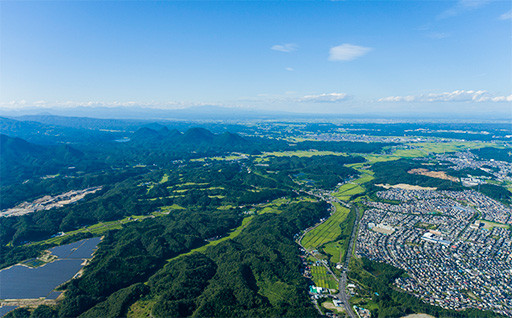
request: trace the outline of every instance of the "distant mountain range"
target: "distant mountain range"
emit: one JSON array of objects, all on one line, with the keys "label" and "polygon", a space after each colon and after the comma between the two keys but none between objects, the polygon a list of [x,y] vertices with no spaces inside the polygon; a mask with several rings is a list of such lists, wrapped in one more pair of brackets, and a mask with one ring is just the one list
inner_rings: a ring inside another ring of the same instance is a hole
[{"label": "distant mountain range", "polygon": [[214,150],[218,151],[227,150],[234,151],[244,149],[251,146],[252,142],[243,138],[237,134],[227,132],[220,134],[215,134],[208,130],[203,128],[192,128],[182,133],[175,129],[169,129],[164,126],[159,127],[155,124],[152,128],[144,127],[136,131],[132,136],[130,141],[127,145],[140,145],[146,147],[152,147],[175,151],[210,151]]},{"label": "distant mountain range", "polygon": [[66,108],[34,108],[28,108],[12,109],[0,108],[0,116],[7,117],[19,117],[23,120],[30,120],[28,116],[38,116],[39,120],[45,116],[84,117],[110,119],[131,119],[137,121],[151,120],[196,121],[234,121],[257,120],[293,120],[297,119],[330,120],[341,120],[345,119],[354,120],[376,120],[380,119],[399,120],[409,120],[413,121],[426,120],[511,120],[510,113],[502,114],[470,114],[431,113],[427,111],[402,113],[384,112],[374,112],[353,114],[339,113],[303,113],[254,109],[237,107],[226,107],[210,105],[204,106],[195,106],[179,109],[166,109],[137,106],[97,107],[81,106]]},{"label": "distant mountain range", "polygon": [[71,117],[84,117],[110,119],[156,120],[176,120],[199,121],[224,120],[243,120],[266,119],[275,119],[305,117],[310,117],[316,115],[309,115],[285,112],[253,110],[249,109],[214,106],[197,106],[180,109],[168,109],[150,108],[134,106],[128,107],[86,107],[64,108],[41,108],[12,110],[0,109],[0,116],[11,117],[19,117],[25,120],[35,115],[40,119],[45,116],[51,116],[53,115]]}]

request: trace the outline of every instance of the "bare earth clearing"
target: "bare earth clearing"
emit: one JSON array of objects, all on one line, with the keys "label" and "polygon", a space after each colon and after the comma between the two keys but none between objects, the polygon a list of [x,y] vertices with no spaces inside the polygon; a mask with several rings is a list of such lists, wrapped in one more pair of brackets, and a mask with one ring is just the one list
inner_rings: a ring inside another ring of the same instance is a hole
[{"label": "bare earth clearing", "polygon": [[27,214],[41,210],[49,210],[49,209],[62,207],[65,205],[73,203],[82,199],[87,195],[94,193],[102,189],[101,185],[100,187],[94,187],[81,190],[75,190],[64,193],[59,195],[53,196],[47,195],[31,202],[24,202],[12,208],[3,210],[0,211],[0,217],[20,216],[21,215]]},{"label": "bare earth clearing", "polygon": [[449,180],[455,182],[459,182],[459,179],[448,175],[443,171],[430,171],[426,169],[422,168],[417,168],[419,169],[412,169],[407,172],[411,174],[422,175],[426,176],[445,180]]},{"label": "bare earth clearing", "polygon": [[376,186],[382,187],[386,189],[395,188],[407,190],[435,190],[438,188],[434,187],[425,187],[414,185],[404,184],[400,183],[400,184],[393,185],[385,184],[387,185],[381,184],[376,184]]}]

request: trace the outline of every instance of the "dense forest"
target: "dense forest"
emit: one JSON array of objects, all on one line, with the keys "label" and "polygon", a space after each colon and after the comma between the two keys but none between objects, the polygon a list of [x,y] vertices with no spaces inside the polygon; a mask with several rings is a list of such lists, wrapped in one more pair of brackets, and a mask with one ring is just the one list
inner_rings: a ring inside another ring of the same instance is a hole
[{"label": "dense forest", "polygon": [[399,159],[401,160],[392,161],[378,162],[371,166],[375,174],[374,184],[397,184],[401,183],[415,185],[420,185],[424,187],[435,187],[440,190],[462,190],[463,186],[458,182],[416,174],[409,173],[410,170],[420,168],[425,168],[420,163],[407,159]]},{"label": "dense forest", "polygon": [[[396,143],[333,141],[315,141],[291,138],[296,131],[319,134],[353,129],[369,135],[390,136],[415,134],[419,126],[415,124],[377,125],[359,124],[295,123],[261,124],[257,127],[238,124],[204,124],[212,130],[196,127],[196,123],[179,123],[167,124],[136,121],[62,119],[50,116],[42,123],[0,118],[0,132],[12,131],[12,135],[0,135],[1,156],[0,169],[1,210],[48,195],[54,196],[72,190],[101,186],[100,190],[75,203],[18,216],[0,218],[0,269],[31,258],[54,245],[44,242],[59,232],[72,233],[58,243],[63,244],[92,236],[88,229],[104,222],[131,221],[103,233],[104,237],[92,261],[84,269],[82,276],[64,284],[65,298],[56,306],[40,306],[34,310],[19,308],[6,317],[122,317],[143,303],[151,317],[283,317],[318,317],[307,292],[310,282],[303,276],[299,248],[294,239],[296,235],[328,215],[328,204],[306,193],[336,190],[340,183],[356,181],[366,169],[372,170],[374,179],[364,184],[364,193],[354,195],[373,197],[382,188],[374,185],[403,183],[446,190],[464,190],[462,183],[409,173],[411,169],[424,168],[420,160],[405,159],[368,163],[365,157],[389,152]],[[378,294],[375,300],[379,308],[372,311],[372,317],[400,317],[415,312],[425,312],[440,317],[493,316],[479,311],[452,312],[425,304],[417,298],[393,289],[392,281],[405,273],[393,267],[363,259],[352,262],[349,277]],[[485,183],[477,189],[492,198],[510,204],[512,195],[505,187]],[[352,209],[342,224],[338,238],[346,252],[357,212]],[[473,151],[479,158],[510,161],[510,150],[487,147]],[[464,126],[434,124],[416,134],[421,136],[448,135],[459,136],[459,132],[433,131],[444,129],[458,129]],[[430,170],[446,171],[454,177],[490,174],[476,169],[450,171],[444,163],[429,165]],[[502,127],[490,125],[488,130],[497,131]],[[285,202],[277,208],[271,205],[276,201]],[[262,126],[269,135],[258,135]]]}]

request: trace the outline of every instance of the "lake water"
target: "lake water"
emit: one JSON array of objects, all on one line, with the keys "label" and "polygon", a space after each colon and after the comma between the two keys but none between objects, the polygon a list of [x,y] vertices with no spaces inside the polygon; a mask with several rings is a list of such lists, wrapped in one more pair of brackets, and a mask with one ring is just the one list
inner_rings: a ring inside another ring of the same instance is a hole
[{"label": "lake water", "polygon": [[85,258],[90,258],[100,241],[100,238],[92,238],[50,249],[54,255],[60,257],[56,261],[37,268],[31,268],[21,265],[17,265],[0,271],[0,299],[30,299],[42,297],[47,297],[53,299],[58,295],[52,290],[72,278],[81,268]]},{"label": "lake water", "polygon": [[61,259],[77,259],[90,258],[99,243],[101,239],[100,237],[95,237],[97,238],[92,238],[61,246],[59,246],[49,249],[53,255],[55,255]]},{"label": "lake water", "polygon": [[11,311],[17,308],[16,306],[3,306],[1,307],[0,308],[0,317],[2,317]]}]

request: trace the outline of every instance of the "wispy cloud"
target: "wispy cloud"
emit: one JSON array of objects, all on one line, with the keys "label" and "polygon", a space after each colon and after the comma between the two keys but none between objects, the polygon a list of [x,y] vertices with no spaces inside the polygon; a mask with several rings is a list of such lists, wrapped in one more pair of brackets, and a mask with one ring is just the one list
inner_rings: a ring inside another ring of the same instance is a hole
[{"label": "wispy cloud", "polygon": [[331,103],[343,101],[350,99],[350,96],[345,93],[322,93],[324,94],[311,95],[307,95],[299,99],[298,101],[303,102],[325,103]]},{"label": "wispy cloud", "polygon": [[294,71],[294,68],[290,67],[286,67],[285,70],[290,71]]},{"label": "wispy cloud", "polygon": [[512,102],[512,94],[507,96],[496,96],[484,90],[456,90],[452,92],[432,93],[418,95],[398,96],[391,96],[379,99],[378,102]]},{"label": "wispy cloud", "polygon": [[502,20],[511,20],[512,18],[512,10],[511,10],[507,12],[501,15],[500,15],[499,19]]},{"label": "wispy cloud", "polygon": [[444,11],[440,14],[438,16],[439,19],[443,19],[451,17],[456,16],[464,12],[474,10],[482,7],[492,1],[493,0],[458,0],[454,6]]},{"label": "wispy cloud", "polygon": [[272,50],[289,53],[290,52],[296,51],[298,47],[298,45],[293,43],[288,43],[284,44],[274,45],[271,47]]},{"label": "wispy cloud", "polygon": [[439,32],[430,32],[432,33],[428,33],[427,36],[428,37],[432,39],[444,39],[449,37],[450,35],[449,33]]},{"label": "wispy cloud", "polygon": [[222,106],[226,106],[219,103],[186,102],[178,101],[102,101],[54,101],[50,102],[42,100],[35,101],[19,100],[15,100],[7,102],[0,102],[0,109],[10,109],[33,108],[58,108],[93,107],[139,107],[162,109],[176,109],[194,106],[209,106],[213,105]]},{"label": "wispy cloud", "polygon": [[329,61],[350,61],[355,59],[364,55],[372,50],[372,48],[368,47],[359,46],[351,44],[346,43],[338,46],[332,47],[329,52]]}]

